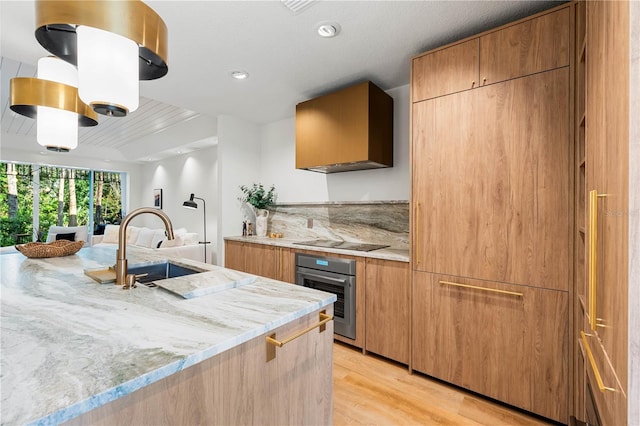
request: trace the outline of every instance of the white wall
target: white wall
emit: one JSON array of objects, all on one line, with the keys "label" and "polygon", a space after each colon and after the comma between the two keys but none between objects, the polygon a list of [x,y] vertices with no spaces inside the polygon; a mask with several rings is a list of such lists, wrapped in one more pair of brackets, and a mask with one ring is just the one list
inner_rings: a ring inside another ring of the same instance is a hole
[{"label": "white wall", "polygon": [[275,184],[278,195],[278,202],[370,201],[375,200],[408,200],[410,192],[409,131],[409,109],[410,105],[409,84],[387,91],[394,100],[394,167],[390,168],[329,174],[325,174],[295,169],[295,116],[263,126],[260,130],[261,145],[260,182],[266,185]]},{"label": "white wall", "polygon": [[263,181],[260,176],[260,158],[261,154],[258,127],[252,123],[230,116],[219,116],[218,121],[218,182],[220,190],[218,194],[218,247],[218,265],[224,265],[224,236],[236,236],[241,235],[244,212],[238,200],[240,195],[239,185],[249,185],[255,182]]},{"label": "white wall", "polygon": [[[151,163],[142,166],[140,193],[136,199],[132,200],[131,209],[139,207],[153,205],[153,189],[159,188],[163,190],[163,210],[170,218],[175,229],[184,227],[190,232],[197,232],[202,237],[204,233],[203,225],[204,213],[202,200],[195,200],[198,206],[196,210],[186,209],[182,207],[183,202],[189,199],[191,193],[205,200],[206,208],[207,241],[212,241],[207,247],[207,261],[216,263],[217,258],[216,247],[218,214],[217,210],[218,190],[218,150],[216,146]],[[159,218],[151,215],[143,215],[133,219],[132,224],[155,228],[162,227],[162,223]]]}]

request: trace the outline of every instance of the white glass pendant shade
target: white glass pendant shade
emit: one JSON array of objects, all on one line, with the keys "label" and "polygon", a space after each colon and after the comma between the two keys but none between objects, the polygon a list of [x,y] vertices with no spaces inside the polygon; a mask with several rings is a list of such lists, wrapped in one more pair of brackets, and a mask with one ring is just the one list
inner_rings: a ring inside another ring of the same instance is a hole
[{"label": "white glass pendant shade", "polygon": [[78,117],[75,113],[55,108],[37,106],[37,140],[39,144],[46,147],[51,150],[60,151],[68,151],[76,148],[78,144]]},{"label": "white glass pendant shade", "polygon": [[[39,144],[46,147],[51,150],[62,151],[67,151],[76,148],[78,143],[78,116],[76,113],[60,109],[42,106],[38,106],[36,123],[37,127],[37,140]],[[60,59],[53,57],[45,57],[38,60],[37,77],[40,79],[53,81],[65,84],[70,86],[77,87],[77,72],[74,66]]]},{"label": "white glass pendant shade", "polygon": [[76,30],[77,36],[77,47],[78,81],[79,97],[97,112],[106,115],[123,116],[138,109],[139,100],[139,82],[138,47],[137,43],[119,35],[87,26],[78,26]]}]

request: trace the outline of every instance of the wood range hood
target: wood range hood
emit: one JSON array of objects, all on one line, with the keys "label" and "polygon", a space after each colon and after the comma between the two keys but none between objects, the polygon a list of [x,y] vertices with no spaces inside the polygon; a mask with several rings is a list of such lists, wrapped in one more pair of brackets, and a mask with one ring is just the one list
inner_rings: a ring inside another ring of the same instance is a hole
[{"label": "wood range hood", "polygon": [[369,80],[298,104],[296,108],[296,168],[323,173],[331,173],[389,167],[393,167],[393,99]]}]

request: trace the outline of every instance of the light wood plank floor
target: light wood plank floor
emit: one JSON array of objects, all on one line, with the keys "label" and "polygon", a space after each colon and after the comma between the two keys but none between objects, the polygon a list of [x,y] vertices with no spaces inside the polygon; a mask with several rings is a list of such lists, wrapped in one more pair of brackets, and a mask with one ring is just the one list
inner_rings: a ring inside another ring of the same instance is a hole
[{"label": "light wood plank floor", "polygon": [[365,356],[356,348],[336,342],[334,348],[334,424],[338,426],[345,425],[477,425],[503,426],[520,425],[546,425],[543,421],[476,396],[459,389],[428,378],[419,374],[409,374],[407,367],[370,354]]}]

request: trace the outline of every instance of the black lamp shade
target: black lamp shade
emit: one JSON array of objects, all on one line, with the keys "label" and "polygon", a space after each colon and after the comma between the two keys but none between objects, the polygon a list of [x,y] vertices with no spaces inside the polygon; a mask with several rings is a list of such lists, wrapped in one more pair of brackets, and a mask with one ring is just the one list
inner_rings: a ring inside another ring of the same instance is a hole
[{"label": "black lamp shade", "polygon": [[193,209],[197,209],[197,205],[195,201],[194,200],[194,196],[193,192],[190,196],[190,199],[184,202],[183,203],[183,207]]}]

